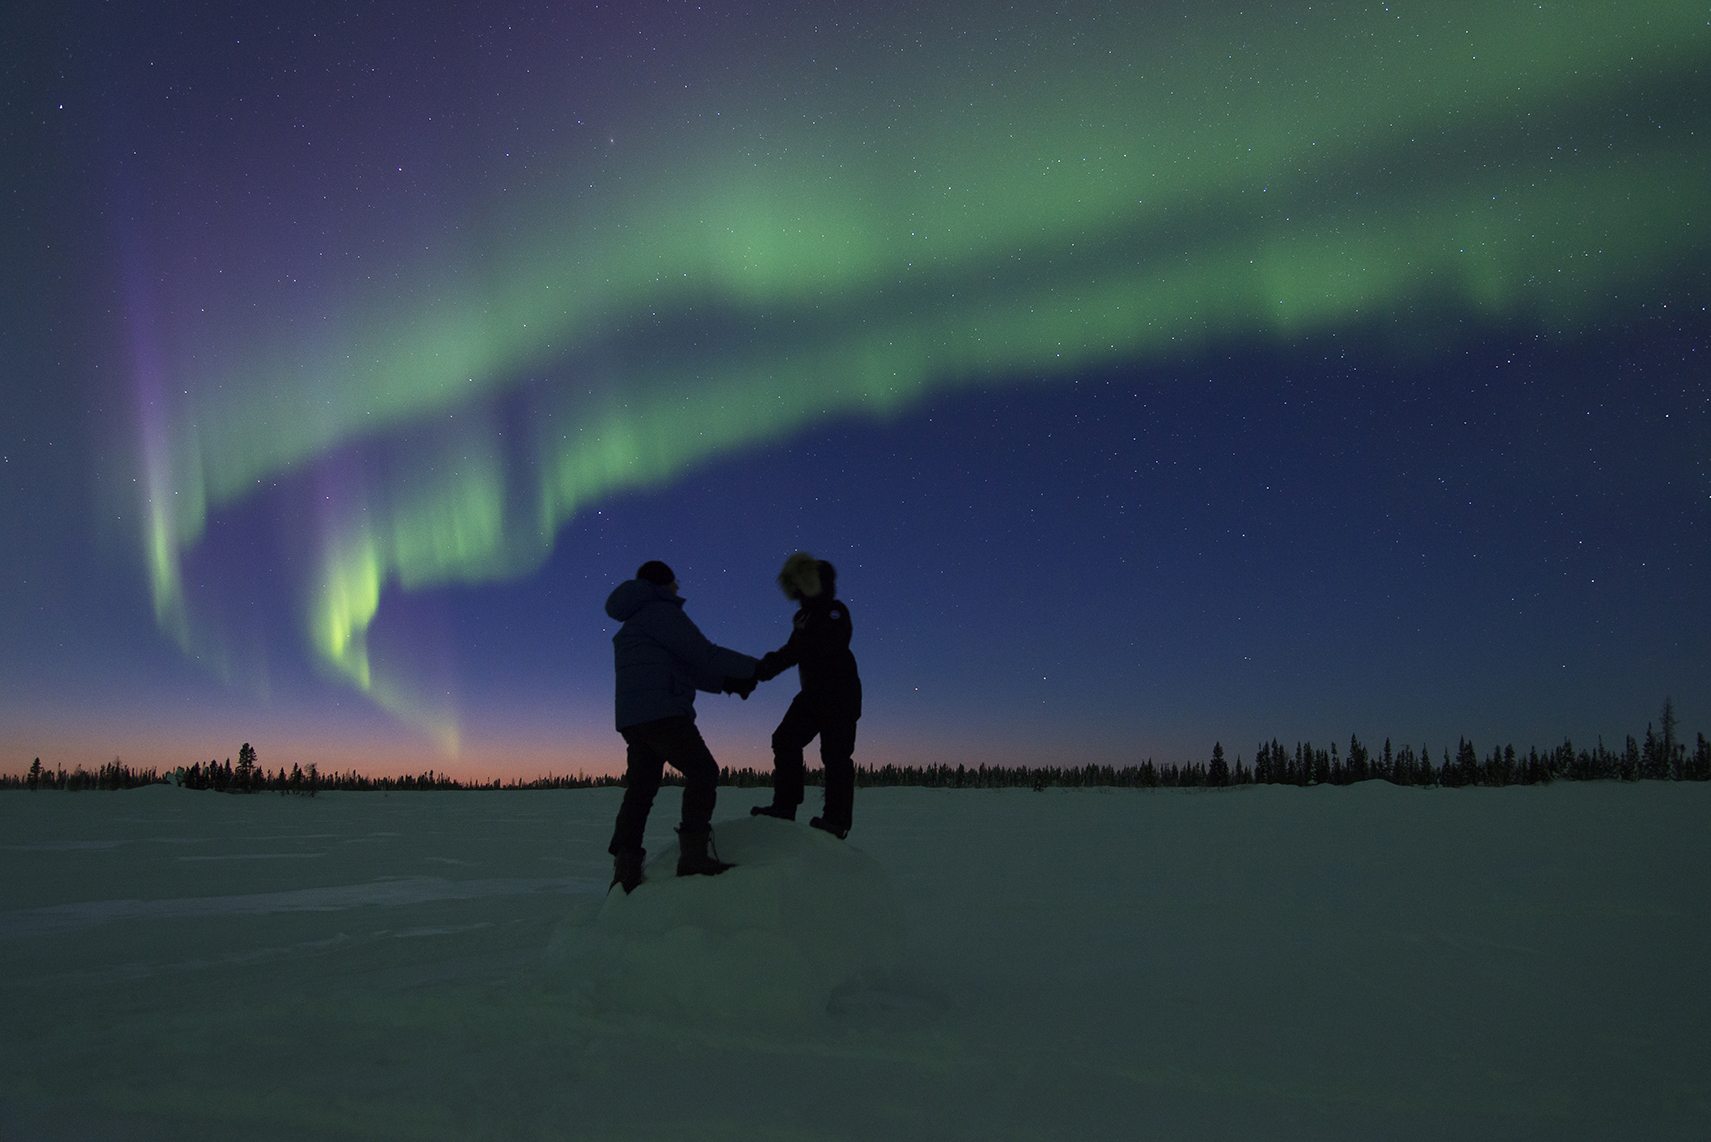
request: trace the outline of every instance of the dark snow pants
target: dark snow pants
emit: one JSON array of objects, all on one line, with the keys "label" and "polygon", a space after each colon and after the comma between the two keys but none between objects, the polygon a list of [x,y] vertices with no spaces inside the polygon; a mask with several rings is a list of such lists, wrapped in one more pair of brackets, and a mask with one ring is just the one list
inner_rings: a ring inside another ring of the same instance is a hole
[{"label": "dark snow pants", "polygon": [[857,716],[829,703],[815,700],[805,693],[797,694],[771,738],[774,755],[774,804],[793,809],[803,801],[805,779],[804,748],[818,735],[820,750],[824,771],[824,819],[844,830],[850,826],[853,807],[854,779],[853,753],[856,737]]},{"label": "dark snow pants", "polygon": [[686,833],[707,832],[715,803],[719,769],[691,716],[674,716],[626,728],[620,731],[627,745],[626,789],[608,852],[642,850],[645,826],[663,777],[663,766],[668,763],[685,775],[681,828]]}]

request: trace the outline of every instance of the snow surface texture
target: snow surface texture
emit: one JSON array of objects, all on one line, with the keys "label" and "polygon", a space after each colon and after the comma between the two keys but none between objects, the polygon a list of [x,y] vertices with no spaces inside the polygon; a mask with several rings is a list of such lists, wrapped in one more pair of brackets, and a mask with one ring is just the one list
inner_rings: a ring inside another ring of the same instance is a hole
[{"label": "snow surface texture", "polygon": [[673,844],[648,862],[645,882],[632,893],[609,891],[593,923],[567,922],[556,935],[547,957],[590,1014],[612,1017],[646,1014],[669,1019],[783,1023],[815,1020],[860,991],[865,980],[881,980],[896,967],[901,953],[902,917],[895,890],[880,863],[859,849],[819,831],[769,818],[748,818],[717,827],[714,841],[721,858],[738,866],[717,877],[675,877],[678,848]]},{"label": "snow surface texture", "polygon": [[619,791],[231,797],[174,790],[0,795],[0,1140],[73,1139],[1703,1139],[1710,1112],[1708,964],[1711,960],[1711,786],[1597,784],[1497,790],[1417,790],[1370,783],[1348,788],[1194,791],[862,789],[849,845],[746,813],[765,790],[723,790],[715,820],[720,852],[743,865],[721,878],[670,878],[676,796],[663,793],[648,830],[653,879],[629,898],[608,895],[607,841]]}]

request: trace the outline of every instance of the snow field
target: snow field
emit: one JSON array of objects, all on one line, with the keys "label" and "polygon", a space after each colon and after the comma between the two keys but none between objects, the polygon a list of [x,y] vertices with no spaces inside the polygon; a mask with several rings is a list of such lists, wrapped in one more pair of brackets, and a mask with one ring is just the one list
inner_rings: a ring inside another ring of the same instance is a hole
[{"label": "snow field", "polygon": [[0,1139],[933,1139],[1702,1139],[1710,1117],[1711,897],[1711,786],[1609,783],[1525,789],[1419,790],[1370,783],[1348,788],[1253,788],[1223,791],[862,789],[849,843],[746,815],[765,790],[722,790],[714,823],[720,852],[741,865],[720,878],[673,878],[676,796],[663,792],[647,830],[653,879],[628,898],[609,893],[608,839],[619,791],[229,797],[167,789],[0,797]]},{"label": "snow field", "polygon": [[834,995],[896,970],[901,950],[902,916],[897,894],[880,862],[860,849],[798,824],[752,817],[717,825],[714,838],[720,857],[737,866],[718,877],[675,877],[678,849],[674,842],[649,859],[645,882],[629,895],[619,889],[607,893],[592,923],[565,922],[556,933],[545,957],[550,971],[570,981],[570,989],[587,1012],[608,1019],[640,1014],[665,1019],[763,1024],[811,1023],[828,1015]]}]

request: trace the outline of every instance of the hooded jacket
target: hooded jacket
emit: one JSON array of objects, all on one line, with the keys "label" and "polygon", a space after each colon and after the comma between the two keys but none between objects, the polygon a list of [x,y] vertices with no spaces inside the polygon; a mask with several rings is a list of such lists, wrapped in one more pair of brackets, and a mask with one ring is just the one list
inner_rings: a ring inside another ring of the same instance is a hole
[{"label": "hooded jacket", "polygon": [[706,638],[684,612],[683,601],[667,587],[634,578],[617,586],[605,602],[606,615],[623,624],[613,637],[615,661],[615,720],[618,730],[667,717],[687,715],[693,719],[695,691],[722,692],[724,679],[752,677],[757,664],[753,657],[716,645]]}]

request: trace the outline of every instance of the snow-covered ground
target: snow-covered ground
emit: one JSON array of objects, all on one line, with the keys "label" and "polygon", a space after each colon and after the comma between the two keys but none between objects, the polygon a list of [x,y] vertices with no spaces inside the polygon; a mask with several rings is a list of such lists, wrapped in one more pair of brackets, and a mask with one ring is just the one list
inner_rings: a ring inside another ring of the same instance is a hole
[{"label": "snow-covered ground", "polygon": [[[1711,1119],[1711,787],[1608,784],[1446,791],[1367,785],[1191,791],[862,789],[850,844],[745,814],[764,790],[721,791],[719,850],[742,865],[718,880],[657,877],[629,897],[606,895],[615,791],[232,797],[157,787],[118,793],[0,795],[0,1139],[812,1139],[1704,1138]],[[668,862],[678,792],[663,791],[648,848]]]}]

